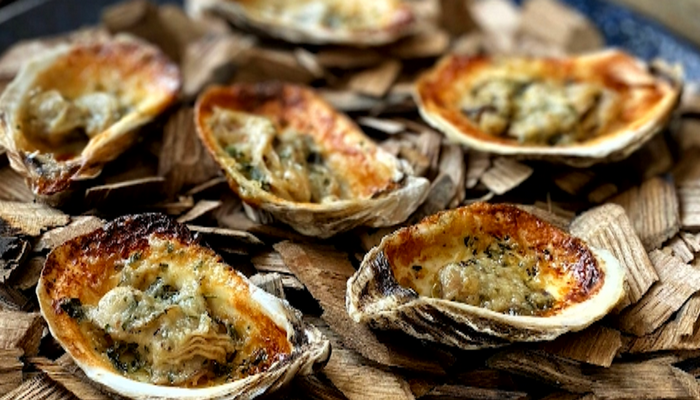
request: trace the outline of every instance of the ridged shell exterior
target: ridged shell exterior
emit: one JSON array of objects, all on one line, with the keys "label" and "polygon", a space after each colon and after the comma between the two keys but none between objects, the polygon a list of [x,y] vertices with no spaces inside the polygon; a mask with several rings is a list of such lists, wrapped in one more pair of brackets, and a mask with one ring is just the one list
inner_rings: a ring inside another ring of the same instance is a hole
[{"label": "ridged shell exterior", "polygon": [[647,94],[640,100],[633,95],[624,100],[621,115],[635,115],[632,119],[624,121],[621,127],[588,140],[568,145],[520,144],[517,140],[493,136],[482,131],[461,112],[458,105],[461,93],[470,87],[470,83],[481,71],[488,70],[493,65],[509,63],[509,59],[496,57],[448,55],[430,70],[422,75],[417,82],[415,96],[422,118],[432,126],[444,133],[449,139],[479,151],[530,159],[539,159],[567,164],[578,167],[586,167],[597,163],[615,161],[626,158],[664,128],[669,121],[679,101],[682,85],[681,73],[663,64],[651,66],[619,50],[606,50],[599,52],[559,59],[533,58],[510,59],[528,67],[517,69],[517,74],[525,74],[534,78],[562,80],[570,78],[576,81],[594,82],[614,92],[625,94],[636,88],[644,88]]},{"label": "ridged shell exterior", "polygon": [[[130,398],[142,400],[189,399],[251,399],[263,394],[272,392],[287,384],[297,375],[311,374],[324,366],[330,356],[330,343],[317,328],[302,321],[302,315],[285,301],[258,288],[238,272],[231,268],[228,272],[242,279],[248,285],[250,301],[256,303],[280,326],[287,332],[287,337],[292,346],[291,354],[272,364],[269,369],[242,379],[216,386],[201,388],[168,387],[135,381],[115,372],[114,368],[95,352],[87,340],[81,335],[76,322],[64,312],[57,312],[57,296],[63,295],[68,288],[57,287],[56,282],[66,282],[76,278],[80,281],[78,290],[97,290],[93,287],[81,288],[91,280],[98,280],[99,271],[85,271],[85,268],[98,268],[116,254],[128,254],[138,242],[145,243],[151,235],[193,246],[195,251],[213,254],[212,250],[201,245],[186,227],[161,214],[142,214],[121,217],[107,224],[103,228],[71,240],[54,249],[49,255],[37,287],[37,295],[42,314],[46,320],[51,333],[89,378],[111,391]],[[75,260],[89,252],[92,260]],[[64,279],[57,280],[62,274]]]},{"label": "ridged shell exterior", "polygon": [[[139,128],[153,119],[175,101],[181,84],[180,70],[156,47],[129,36],[121,35],[113,38],[100,38],[96,40],[82,40],[72,44],[61,45],[38,56],[25,64],[0,98],[0,144],[6,148],[11,166],[26,179],[32,190],[40,199],[53,204],[60,204],[75,181],[93,178],[99,174],[105,164],[116,158],[134,143],[138,136]],[[92,87],[103,86],[103,90],[118,93],[132,106],[132,110],[106,129],[93,137],[77,156],[67,160],[58,160],[49,152],[39,152],[25,137],[21,115],[26,108],[29,95],[38,86],[45,90],[56,88],[59,92],[63,89],[82,94],[90,93]]]},{"label": "ridged shell exterior", "polygon": [[[277,7],[285,7],[308,3],[310,1],[298,0],[271,1],[267,0],[194,0],[190,12],[199,13],[203,11],[212,11],[222,15],[235,25],[245,28],[252,29],[283,40],[294,43],[319,44],[338,44],[359,47],[378,46],[390,43],[410,34],[415,31],[416,18],[412,9],[401,1],[393,0],[375,0],[386,3],[389,11],[382,15],[384,23],[371,29],[351,29],[327,28],[316,26],[305,26],[303,21],[294,21],[284,17],[284,11],[280,11],[280,16],[266,16],[256,11],[256,7],[271,8],[268,3],[276,3]],[[346,0],[346,2],[355,3],[357,8],[363,7],[364,0]],[[323,3],[327,1],[319,0],[315,3]]]},{"label": "ridged shell exterior", "polygon": [[431,237],[443,234],[461,237],[479,231],[479,227],[470,226],[466,216],[471,213],[480,213],[488,219],[487,215],[494,212],[510,214],[511,221],[516,221],[513,226],[504,228],[515,230],[527,225],[544,233],[531,232],[536,235],[559,231],[559,234],[568,236],[556,228],[513,206],[478,203],[471,206],[436,214],[425,219],[415,226],[403,228],[386,237],[365,256],[358,271],[347,282],[346,304],[349,315],[357,322],[369,323],[373,327],[384,329],[399,329],[415,337],[469,350],[502,346],[515,342],[526,342],[551,340],[566,332],[581,330],[605,316],[619,301],[624,293],[624,271],[617,260],[606,250],[590,249],[604,278],[603,285],[590,297],[581,302],[573,304],[551,316],[526,316],[510,315],[462,303],[436,298],[420,296],[414,290],[399,285],[384,250],[391,244],[403,252],[417,251],[415,247],[427,243],[440,247],[438,238],[433,244]]},{"label": "ridged shell exterior", "polygon": [[[230,186],[245,202],[270,213],[275,218],[305,235],[326,238],[359,226],[383,227],[402,223],[424,201],[430,184],[426,179],[414,176],[410,167],[404,160],[399,160],[376,145],[346,116],[339,113],[310,89],[296,85],[277,83],[259,83],[210,88],[198,97],[195,119],[199,135],[211,155],[224,170]],[[281,120],[300,131],[309,133],[328,153],[351,154],[343,168],[336,169],[335,173],[352,179],[358,186],[379,188],[360,197],[341,200],[329,203],[302,203],[286,200],[262,189],[247,179],[229,162],[230,158],[216,141],[206,122],[215,107],[246,112]]]}]

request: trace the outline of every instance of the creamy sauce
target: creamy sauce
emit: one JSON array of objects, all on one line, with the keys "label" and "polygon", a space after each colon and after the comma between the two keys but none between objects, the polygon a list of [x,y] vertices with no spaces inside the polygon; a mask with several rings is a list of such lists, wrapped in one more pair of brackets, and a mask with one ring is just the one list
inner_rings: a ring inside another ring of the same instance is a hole
[{"label": "creamy sauce", "polygon": [[583,141],[593,137],[614,118],[616,110],[614,93],[600,86],[591,83],[575,82],[560,83],[541,80],[531,80],[500,77],[490,77],[475,85],[462,100],[461,106],[462,112],[483,131],[491,135],[517,139],[520,143],[531,143],[555,145],[563,145]]},{"label": "creamy sauce", "polygon": [[232,166],[248,180],[260,188],[286,200],[298,202],[327,203],[349,198],[347,184],[326,164],[324,156],[312,137],[291,129],[279,130],[269,118],[217,108],[210,120],[210,127],[219,144],[229,158],[235,161]]},{"label": "creamy sauce", "polygon": [[194,387],[215,384],[242,378],[266,368],[282,354],[270,351],[252,338],[256,335],[270,335],[272,332],[262,332],[245,318],[225,308],[231,294],[221,287],[215,288],[209,279],[214,279],[219,272],[215,258],[188,254],[185,247],[164,240],[152,239],[148,255],[135,251],[110,278],[116,285],[101,297],[97,304],[81,304],[76,298],[63,302],[61,308],[80,323],[81,330],[91,339],[95,350],[103,354],[117,371],[130,378],[156,384]]}]

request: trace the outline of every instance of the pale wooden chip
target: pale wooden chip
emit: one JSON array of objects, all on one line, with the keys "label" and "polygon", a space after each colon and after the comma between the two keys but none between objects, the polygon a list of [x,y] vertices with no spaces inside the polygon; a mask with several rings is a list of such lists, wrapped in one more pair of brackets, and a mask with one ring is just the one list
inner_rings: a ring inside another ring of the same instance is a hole
[{"label": "pale wooden chip", "polygon": [[249,245],[262,245],[263,243],[261,240],[251,233],[245,231],[221,228],[193,225],[189,224],[187,226],[189,230],[205,237],[211,244],[215,245],[221,242],[229,242],[234,241]]},{"label": "pale wooden chip", "polygon": [[29,254],[30,246],[29,242],[25,239],[12,236],[7,237],[3,236],[0,236],[0,282],[6,282],[18,267],[22,264]]},{"label": "pale wooden chip", "polygon": [[163,135],[163,144],[159,156],[158,175],[165,178],[165,190],[167,195],[173,195],[181,191],[183,187],[197,185],[207,181],[217,175],[220,169],[201,143],[197,135],[194,123],[194,113],[192,107],[184,107],[173,114],[166,124]]},{"label": "pale wooden chip", "polygon": [[8,165],[0,168],[0,200],[4,200],[26,202],[32,202],[35,196],[27,185],[23,177],[21,176]]},{"label": "pale wooden chip", "polygon": [[216,188],[220,186],[227,186],[227,179],[221,175],[211,179],[200,184],[195,186],[186,192],[185,193],[186,196],[192,196],[199,195],[211,189]]},{"label": "pale wooden chip", "polygon": [[594,189],[587,195],[587,199],[592,203],[599,204],[603,202],[612,196],[618,193],[618,188],[615,184],[607,182],[598,186]]},{"label": "pale wooden chip", "polygon": [[694,234],[687,232],[680,232],[679,234],[682,239],[693,253],[697,253],[700,252],[700,235]]},{"label": "pale wooden chip", "polygon": [[412,393],[408,382],[399,375],[373,365],[355,351],[344,347],[344,339],[338,336],[337,331],[333,330],[320,319],[308,317],[305,319],[320,329],[331,342],[332,349],[331,356],[321,373],[325,377],[350,400],[362,400],[367,399],[369,394],[373,397],[379,399],[402,400],[411,400],[415,398]]},{"label": "pale wooden chip", "polygon": [[465,198],[466,192],[466,187],[462,184],[466,178],[466,166],[464,153],[460,145],[456,144],[444,144],[441,149],[438,169],[442,173],[447,174],[452,180],[454,184],[455,190],[452,200],[447,207],[453,208],[462,203]]},{"label": "pale wooden chip", "polygon": [[551,342],[546,342],[540,346],[541,350],[563,357],[599,366],[608,367],[612,364],[615,357],[622,346],[621,334],[619,331],[596,324],[582,331],[563,335]]},{"label": "pale wooden chip", "polygon": [[368,111],[376,107],[381,104],[381,100],[380,100],[347,90],[321,89],[317,91],[327,102],[340,111],[347,112],[351,112]]},{"label": "pale wooden chip", "polygon": [[398,76],[401,70],[402,66],[401,62],[397,60],[386,60],[376,67],[364,70],[353,75],[348,82],[347,87],[351,90],[358,93],[374,97],[383,97],[388,91],[392,84]]},{"label": "pale wooden chip", "polygon": [[555,0],[529,0],[524,2],[520,29],[523,33],[551,43],[569,53],[577,53],[596,50],[604,45],[603,37],[593,24],[577,11]]},{"label": "pale wooden chip", "polygon": [[677,195],[678,194],[680,217],[680,224],[683,229],[696,230],[700,229],[700,185],[689,184],[685,184],[678,187]]},{"label": "pale wooden chip", "polygon": [[[12,400],[25,398],[30,399],[35,397],[22,397],[18,395],[24,392],[14,392],[22,383],[22,374],[23,364],[20,359],[23,355],[23,351],[17,348],[7,349],[0,348],[0,394],[7,393],[6,395],[0,398],[0,400]],[[16,397],[13,393],[17,394]]]},{"label": "pale wooden chip", "polygon": [[577,195],[581,193],[582,189],[586,187],[596,176],[593,172],[585,170],[573,169],[560,174],[555,177],[554,180],[555,185],[567,193],[573,195]]},{"label": "pale wooden chip", "polygon": [[318,79],[326,77],[327,73],[316,57],[316,55],[301,47],[297,47],[294,51],[295,56],[299,65],[300,65],[304,68],[316,78]]},{"label": "pale wooden chip", "polygon": [[686,264],[691,262],[695,257],[693,252],[688,246],[687,242],[677,235],[670,240],[664,248],[660,249],[665,253],[676,257]]},{"label": "pale wooden chip", "polygon": [[161,197],[164,190],[164,186],[167,182],[166,179],[160,176],[141,178],[116,183],[94,186],[86,190],[85,195],[85,200],[86,204],[92,207],[112,207],[122,205],[127,205],[130,207],[140,204],[146,204]]},{"label": "pale wooden chip", "polygon": [[25,203],[5,201],[0,201],[0,234],[18,234],[32,236],[37,236],[43,231],[49,228],[63,226],[70,222],[70,217],[62,212],[43,204]]},{"label": "pale wooden chip", "polygon": [[450,53],[467,56],[476,56],[483,52],[484,48],[484,35],[480,32],[471,32],[460,36],[452,41]]},{"label": "pale wooden chip", "polygon": [[67,241],[77,237],[91,232],[103,226],[105,221],[99,218],[92,216],[78,216],[72,218],[72,222],[63,227],[55,228],[46,232],[42,235],[34,246],[33,252],[41,252],[46,250],[50,250],[62,244]]},{"label": "pale wooden chip", "polygon": [[684,399],[697,398],[700,394],[698,384],[692,376],[673,366],[652,361],[614,363],[609,367],[584,366],[579,362],[548,354],[540,351],[524,350],[506,350],[490,358],[486,364],[491,367],[535,378],[544,382],[574,393],[592,393],[601,398],[610,399]]},{"label": "pale wooden chip", "polygon": [[39,279],[46,259],[41,256],[37,256],[31,258],[24,263],[22,267],[16,270],[11,276],[8,284],[20,290],[27,290],[37,285]]},{"label": "pale wooden chip", "polygon": [[485,172],[491,165],[491,158],[489,154],[470,150],[468,154],[467,163],[467,172],[465,185],[467,189],[471,189],[475,187]]},{"label": "pale wooden chip", "polygon": [[569,204],[552,202],[551,199],[547,199],[547,201],[535,201],[534,206],[542,210],[544,210],[559,217],[569,221],[569,222],[575,218],[576,212],[569,209]]},{"label": "pale wooden chip", "polygon": [[[443,368],[435,359],[435,355],[420,346],[409,349],[397,346],[401,338],[396,334],[392,334],[392,342],[380,341],[376,334],[365,325],[356,323],[348,316],[345,307],[346,282],[355,271],[346,254],[327,246],[294,243],[286,241],[273,246],[280,254],[286,264],[319,302],[324,311],[322,317],[335,332],[341,336],[343,345],[358,352],[367,358],[384,365],[397,366],[410,369],[428,371],[435,373],[443,373]],[[333,383],[343,390],[335,380]]]},{"label": "pale wooden chip", "polygon": [[281,299],[285,299],[284,287],[282,279],[282,275],[275,273],[270,273],[262,274],[260,273],[253,275],[249,278],[251,282],[260,288],[273,295]]},{"label": "pale wooden chip", "polygon": [[493,166],[484,173],[481,177],[481,182],[491,191],[498,195],[504,194],[518,186],[530,177],[533,173],[533,169],[526,165],[511,159],[502,157],[497,157],[493,162]]},{"label": "pale wooden chip", "polygon": [[284,262],[280,254],[275,251],[266,251],[257,254],[251,258],[251,262],[256,269],[261,272],[275,272],[283,274],[291,274],[291,271]]},{"label": "pale wooden chip", "polygon": [[491,400],[522,400],[531,399],[527,393],[518,391],[510,391],[495,389],[490,389],[450,384],[443,384],[433,388],[423,396],[421,396],[421,399],[431,400],[436,399],[468,399]]},{"label": "pale wooden chip", "polygon": [[649,257],[657,272],[659,280],[644,296],[640,301],[622,312],[616,322],[617,326],[623,331],[642,336],[650,333],[659,327],[671,317],[686,301],[692,295],[700,288],[700,270],[694,268],[683,263],[677,258],[667,255],[657,249],[649,253]]},{"label": "pale wooden chip", "polygon": [[406,126],[402,123],[398,121],[393,120],[376,118],[370,117],[361,117],[356,120],[361,126],[368,127],[387,134],[391,135],[396,134],[402,132],[406,130]]},{"label": "pale wooden chip", "polygon": [[428,167],[428,175],[438,171],[441,144],[442,140],[442,135],[434,130],[429,128],[423,128],[415,139],[416,149],[429,160]]},{"label": "pale wooden chip", "polygon": [[659,177],[646,180],[641,186],[632,188],[609,200],[612,202],[621,205],[626,211],[647,251],[657,249],[667,240],[674,236],[678,231],[680,226],[679,209],[679,202],[674,185]]},{"label": "pale wooden chip", "polygon": [[29,300],[20,292],[14,288],[4,284],[0,283],[0,311],[20,311],[28,308]]},{"label": "pale wooden chip", "polygon": [[417,34],[407,37],[388,47],[389,54],[393,56],[404,60],[411,59],[437,57],[445,53],[449,46],[450,42],[450,37],[448,33],[440,29],[427,29]]},{"label": "pale wooden chip", "polygon": [[695,325],[700,315],[700,296],[694,294],[683,306],[677,314],[675,319],[669,321],[658,329],[648,335],[630,338],[626,351],[630,353],[642,353],[671,350],[694,350],[700,348],[700,330],[695,330]]},{"label": "pale wooden chip", "polygon": [[111,398],[98,389],[98,387],[81,378],[77,375],[72,373],[63,366],[55,362],[43,357],[34,357],[28,361],[38,369],[45,373],[47,377],[67,390],[78,399],[83,400],[110,400]]},{"label": "pale wooden chip", "polygon": [[[35,399],[60,400],[75,400],[75,396],[62,386],[51,380],[43,373],[23,382],[16,388],[0,398],[0,400]],[[3,393],[2,386],[0,386],[0,393]],[[21,379],[21,370],[20,377]]]},{"label": "pale wooden chip", "polygon": [[178,215],[183,213],[190,209],[195,205],[194,200],[192,196],[178,196],[178,198],[176,201],[164,202],[157,203],[148,207],[151,210],[157,212],[162,212],[169,215]]},{"label": "pale wooden chip", "polygon": [[182,223],[187,223],[197,219],[198,218],[209,213],[218,208],[222,205],[222,201],[200,200],[187,213],[177,218],[177,222]]},{"label": "pale wooden chip", "polygon": [[475,28],[475,24],[471,17],[468,5],[471,1],[440,0],[440,24],[450,35],[459,35],[470,31]]},{"label": "pale wooden chip", "polygon": [[38,354],[40,343],[45,325],[44,321],[40,313],[30,313],[11,311],[0,311],[0,349],[21,348],[25,356],[34,356]]},{"label": "pale wooden chip", "polygon": [[252,73],[253,81],[270,80],[276,80],[304,84],[312,82],[315,78],[313,74],[300,64],[297,58],[292,51],[265,48],[261,47],[252,47],[246,51],[246,63],[240,66],[239,71],[236,75],[235,81],[239,82],[246,81],[246,79],[241,79],[240,72],[247,72]]},{"label": "pale wooden chip", "polygon": [[515,206],[557,227],[561,229],[565,232],[569,230],[569,226],[571,222],[571,218],[565,217],[533,205],[526,205],[516,204]]},{"label": "pale wooden chip", "polygon": [[610,251],[620,263],[626,273],[626,296],[618,306],[618,310],[638,302],[659,277],[632,225],[624,209],[616,204],[606,204],[590,210],[577,218],[570,224],[570,233],[587,241],[590,245]]},{"label": "pale wooden chip", "polygon": [[454,182],[450,176],[444,173],[440,173],[432,182],[426,199],[420,207],[411,216],[408,221],[409,224],[416,223],[425,217],[446,209],[454,197],[457,190],[457,188]]}]

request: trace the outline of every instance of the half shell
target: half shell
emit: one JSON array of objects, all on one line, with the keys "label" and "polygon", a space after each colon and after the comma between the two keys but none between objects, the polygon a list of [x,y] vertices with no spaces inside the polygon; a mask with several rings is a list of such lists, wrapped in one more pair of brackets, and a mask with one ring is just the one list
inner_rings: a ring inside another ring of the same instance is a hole
[{"label": "half shell", "polygon": [[35,194],[42,197],[56,195],[69,189],[72,182],[97,176],[106,163],[116,158],[136,140],[138,128],[153,119],[175,100],[181,83],[178,67],[156,48],[142,41],[124,36],[114,38],[79,42],[59,46],[28,62],[8,86],[0,99],[1,144],[7,149],[11,166],[26,178]]},{"label": "half shell", "polygon": [[580,330],[606,315],[622,298],[624,273],[617,260],[607,251],[589,248],[584,242],[513,206],[476,203],[470,206],[444,212],[428,217],[416,225],[401,229],[386,237],[365,256],[360,268],[347,284],[347,311],[356,322],[366,322],[380,328],[400,329],[416,337],[468,349],[496,347],[515,342],[551,340],[566,332]]},{"label": "half shell", "polygon": [[293,43],[326,44],[341,44],[355,46],[375,46],[390,43],[415,31],[415,15],[409,5],[400,0],[376,0],[371,2],[359,0],[197,0],[193,2],[197,12],[206,11],[213,11],[221,14],[237,25],[254,29]]},{"label": "half shell", "polygon": [[274,390],[287,383],[297,374],[309,374],[324,365],[330,354],[330,345],[318,329],[303,322],[300,314],[286,302],[259,289],[227,264],[210,249],[199,244],[187,229],[159,213],[122,217],[91,233],[66,242],[49,253],[37,289],[37,294],[42,313],[52,334],[90,379],[119,394],[137,399],[249,399]]},{"label": "half shell", "polygon": [[417,81],[416,97],[422,117],[452,140],[480,151],[561,162],[576,166],[588,166],[598,162],[619,160],[631,154],[665,126],[678,102],[681,90],[680,73],[664,68],[651,67],[627,54],[616,49],[559,59],[532,58],[476,57],[452,55],[446,57]]},{"label": "half shell", "polygon": [[424,201],[429,184],[426,179],[413,176],[410,166],[377,146],[346,116],[339,113],[311,90],[300,86],[276,83],[260,83],[211,88],[198,97],[195,117],[198,132],[206,147],[225,172],[231,187],[245,202],[261,209],[305,235],[327,237],[363,225],[376,227],[393,225],[404,221]]}]

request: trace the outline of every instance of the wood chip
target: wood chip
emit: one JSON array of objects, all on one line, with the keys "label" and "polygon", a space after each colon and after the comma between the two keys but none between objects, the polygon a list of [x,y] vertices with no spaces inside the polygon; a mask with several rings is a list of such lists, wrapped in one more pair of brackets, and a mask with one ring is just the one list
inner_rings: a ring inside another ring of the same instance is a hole
[{"label": "wood chip", "polygon": [[594,189],[588,194],[587,199],[592,203],[598,204],[602,203],[609,198],[614,195],[618,193],[618,189],[616,185],[608,182],[598,186]]},{"label": "wood chip", "polygon": [[369,117],[361,117],[356,120],[361,126],[368,127],[387,134],[391,135],[396,134],[407,130],[404,124],[400,122],[392,120]]},{"label": "wood chip", "polygon": [[[75,400],[75,397],[63,387],[52,381],[44,374],[40,374],[28,380],[24,381],[21,385],[0,398],[0,400],[34,399],[59,400]],[[0,385],[0,393],[4,392]]]},{"label": "wood chip", "polygon": [[35,397],[30,397],[10,396],[22,383],[22,375],[23,363],[19,360],[23,355],[23,351],[17,348],[7,349],[0,348],[0,394],[7,393],[4,397],[0,397],[1,400],[12,400],[25,398],[30,399]]},{"label": "wood chip", "polygon": [[484,173],[481,177],[481,182],[491,191],[498,195],[502,195],[518,186],[530,177],[533,173],[533,169],[526,165],[511,159],[502,157],[498,157],[493,162],[493,166]]},{"label": "wood chip", "polygon": [[218,175],[220,169],[203,146],[197,135],[194,123],[194,113],[192,107],[185,107],[177,111],[167,122],[163,134],[163,143],[159,158],[158,175],[165,178],[165,193],[170,196],[180,192],[183,188],[200,184]]},{"label": "wood chip", "polygon": [[462,203],[465,198],[466,192],[466,187],[461,183],[465,182],[466,176],[466,166],[464,153],[460,145],[454,144],[444,144],[441,149],[439,163],[439,171],[448,175],[452,180],[454,184],[455,190],[452,200],[449,204],[448,208],[453,208]]},{"label": "wood chip", "polygon": [[214,245],[224,242],[230,243],[231,241],[235,241],[249,245],[261,245],[264,243],[254,235],[248,232],[237,230],[222,228],[218,228],[194,225],[187,225],[188,229],[193,232],[204,236],[208,242]]},{"label": "wood chip", "polygon": [[0,282],[6,282],[28,255],[30,246],[28,241],[22,238],[10,236],[8,237],[0,236]]},{"label": "wood chip", "polygon": [[0,200],[4,200],[24,202],[32,202],[35,196],[34,195],[27,185],[24,179],[8,165],[0,168]]},{"label": "wood chip", "polygon": [[166,183],[166,179],[160,176],[154,177],[142,178],[104,185],[94,186],[86,190],[85,195],[85,202],[90,207],[111,207],[120,206],[129,208],[154,201],[161,197]]},{"label": "wood chip", "polygon": [[659,248],[664,242],[674,236],[678,231],[680,226],[679,203],[675,188],[672,184],[661,178],[653,178],[644,182],[641,186],[633,188],[613,198],[611,202],[621,205],[626,211],[635,229],[647,251]]},{"label": "wood chip", "polygon": [[574,393],[592,393],[602,399],[691,399],[700,396],[698,385],[692,376],[673,366],[650,361],[644,362],[626,362],[614,363],[608,368],[592,366],[583,367],[580,362],[574,361],[537,351],[527,350],[507,350],[494,356],[486,363],[491,367],[534,378]]},{"label": "wood chip", "polygon": [[379,98],[384,96],[388,91],[400,72],[402,67],[401,62],[394,60],[388,60],[375,67],[364,70],[353,75],[348,82],[347,87],[351,90],[358,93]]},{"label": "wood chip", "polygon": [[[687,151],[693,148],[700,148],[700,120],[692,118],[684,118],[679,121],[679,126],[675,134],[674,138],[680,148],[681,151]],[[700,101],[697,102],[700,106]]]},{"label": "wood chip", "polygon": [[33,248],[33,252],[40,252],[53,249],[67,241],[77,237],[91,232],[102,227],[106,222],[102,219],[92,216],[78,216],[72,218],[71,223],[66,226],[52,229],[43,234]]},{"label": "wood chip", "polygon": [[563,357],[591,364],[605,367],[609,367],[622,346],[622,342],[621,335],[619,331],[596,324],[582,331],[563,335],[551,342],[546,342],[540,346],[541,349],[550,353]]},{"label": "wood chip", "polygon": [[633,353],[643,353],[659,351],[695,350],[700,347],[700,330],[694,329],[700,315],[700,295],[693,295],[683,306],[674,318],[655,331],[645,336],[631,338],[626,350],[626,352]]},{"label": "wood chip", "polygon": [[316,59],[320,65],[326,68],[333,68],[350,69],[374,66],[384,61],[384,56],[375,50],[369,49],[361,49],[342,47],[332,47],[321,49],[316,55]]},{"label": "wood chip", "polygon": [[192,221],[218,208],[222,205],[222,201],[201,200],[196,203],[194,207],[185,214],[181,216],[177,219],[177,222],[182,223],[187,223]]},{"label": "wood chip", "polygon": [[20,290],[26,290],[36,286],[40,277],[45,261],[45,257],[38,256],[31,258],[24,263],[21,268],[17,269],[12,275],[8,283],[10,285]]},{"label": "wood chip", "polygon": [[664,136],[661,134],[655,136],[646,144],[633,154],[626,162],[632,165],[635,171],[641,171],[641,179],[646,180],[666,173],[670,171],[674,165],[674,159]]},{"label": "wood chip", "polygon": [[493,389],[487,389],[483,388],[457,385],[451,385],[445,384],[434,388],[419,398],[428,400],[447,399],[468,399],[491,400],[524,400],[530,398],[528,394],[524,392],[518,392]]},{"label": "wood chip", "polygon": [[14,288],[8,286],[4,284],[0,283],[0,311],[18,311],[23,310],[27,308],[29,304],[29,300],[20,292]]},{"label": "wood chip", "polygon": [[282,274],[292,274],[291,270],[287,266],[278,252],[274,251],[266,251],[255,255],[251,258],[251,262],[257,271],[272,273],[274,272]]},{"label": "wood chip", "polygon": [[573,195],[577,195],[594,179],[595,175],[592,171],[574,169],[558,175],[554,178],[555,185],[567,193]]},{"label": "wood chip", "polygon": [[700,235],[692,234],[688,232],[680,232],[679,235],[693,253],[697,253],[700,252]]},{"label": "wood chip", "polygon": [[81,378],[77,375],[70,372],[63,366],[55,362],[43,357],[35,357],[29,360],[33,366],[45,373],[47,377],[67,390],[78,399],[83,400],[110,400],[111,398],[98,389],[98,387]]},{"label": "wood chip", "polygon": [[475,56],[480,54],[483,52],[484,36],[481,32],[470,32],[472,33],[465,34],[452,41],[450,51],[451,53],[465,56]]},{"label": "wood chip", "polygon": [[[376,334],[365,325],[356,323],[346,314],[345,303],[346,281],[355,271],[346,254],[326,246],[297,244],[286,241],[272,246],[280,254],[285,263],[319,302],[324,311],[322,317],[337,334],[341,336],[343,345],[358,352],[365,357],[381,364],[437,373],[443,373],[443,367],[435,361],[435,354],[431,354],[416,341],[411,349],[397,347],[403,337],[393,332],[390,342],[380,341]],[[341,391],[344,389],[335,382]]]},{"label": "wood chip", "polygon": [[516,204],[515,206],[535,216],[540,219],[553,225],[565,231],[565,232],[569,230],[569,226],[571,222],[571,219],[560,216],[556,214],[535,206],[529,205],[522,205]]},{"label": "wood chip", "polygon": [[234,79],[237,82],[243,82],[271,80],[277,80],[296,83],[305,84],[312,82],[316,78],[305,67],[301,65],[292,51],[276,50],[258,47],[254,47],[246,51],[246,60],[245,64],[241,65]]},{"label": "wood chip", "polygon": [[0,201],[0,234],[5,234],[9,235],[18,234],[32,236],[37,236],[43,231],[49,228],[66,225],[70,222],[70,217],[62,212],[45,205],[41,204]]},{"label": "wood chip", "polygon": [[351,112],[368,111],[376,107],[382,103],[379,100],[371,97],[366,96],[346,90],[322,89],[318,90],[318,92],[323,98],[335,108],[343,112]]},{"label": "wood chip", "polygon": [[415,35],[409,36],[390,46],[388,49],[390,55],[403,60],[412,59],[437,57],[444,54],[448,50],[450,42],[450,37],[448,33],[440,29],[429,29]]},{"label": "wood chip", "polygon": [[285,299],[284,286],[282,280],[282,275],[275,273],[259,274],[261,273],[253,275],[249,278],[251,282],[260,288],[273,295],[281,299]]},{"label": "wood chip", "polygon": [[320,374],[296,377],[292,383],[293,386],[292,393],[298,393],[296,398],[300,400],[308,399],[317,400],[347,400],[347,397],[326,378]]},{"label": "wood chip", "polygon": [[521,15],[520,10],[512,1],[506,0],[483,0],[470,2],[470,9],[472,17],[476,23],[485,34],[486,38],[485,42],[491,42],[490,47],[496,52],[509,52],[513,50],[514,44],[514,37],[520,25]]},{"label": "wood chip", "polygon": [[467,159],[467,172],[465,184],[467,189],[471,189],[475,187],[485,172],[491,165],[491,158],[489,154],[470,150]]},{"label": "wood chip", "polygon": [[440,0],[440,25],[450,34],[454,36],[471,31],[475,28],[475,24],[471,17],[468,5],[471,1]]},{"label": "wood chip", "polygon": [[30,313],[11,311],[0,311],[0,349],[5,349],[18,348],[22,349],[25,356],[34,356],[38,354],[40,343],[45,325],[44,321],[40,313]]},{"label": "wood chip", "polygon": [[408,223],[411,224],[416,223],[424,217],[434,214],[447,208],[454,196],[457,189],[451,177],[444,173],[442,173],[432,181],[426,200],[409,219]]},{"label": "wood chip", "polygon": [[671,317],[686,301],[692,295],[700,288],[700,270],[694,268],[683,263],[677,258],[667,255],[657,249],[649,253],[649,257],[657,272],[659,280],[644,296],[639,302],[622,312],[616,322],[617,326],[623,331],[642,336],[654,331]]},{"label": "wood chip", "polygon": [[179,215],[187,211],[193,207],[195,203],[192,196],[178,196],[178,199],[176,201],[168,202],[162,202],[146,207],[146,209],[156,212],[161,212],[170,215]]},{"label": "wood chip", "polygon": [[303,48],[299,47],[294,50],[294,56],[296,57],[298,64],[304,68],[316,78],[320,79],[328,76],[328,74],[324,67],[321,65],[315,54],[310,52]]},{"label": "wood chip", "polygon": [[690,230],[700,230],[700,185],[689,184],[685,184],[678,187],[677,195],[678,194],[680,218],[680,224],[682,228]]},{"label": "wood chip", "polygon": [[679,259],[686,264],[691,262],[695,257],[693,251],[689,248],[687,243],[681,237],[677,235],[669,241],[665,247],[661,249],[664,253],[674,256]]},{"label": "wood chip", "polygon": [[635,232],[631,222],[623,208],[614,204],[607,204],[592,209],[576,218],[570,225],[570,233],[587,241],[590,245],[610,251],[620,263],[626,273],[626,296],[618,306],[618,310],[632,304],[637,303],[659,277],[646,252],[641,241]]},{"label": "wood chip", "polygon": [[596,50],[602,47],[604,43],[602,36],[591,22],[587,20],[584,16],[573,9],[555,0],[529,0],[524,2],[520,28],[521,32],[534,37],[545,42],[549,42],[570,53],[577,53]]}]

